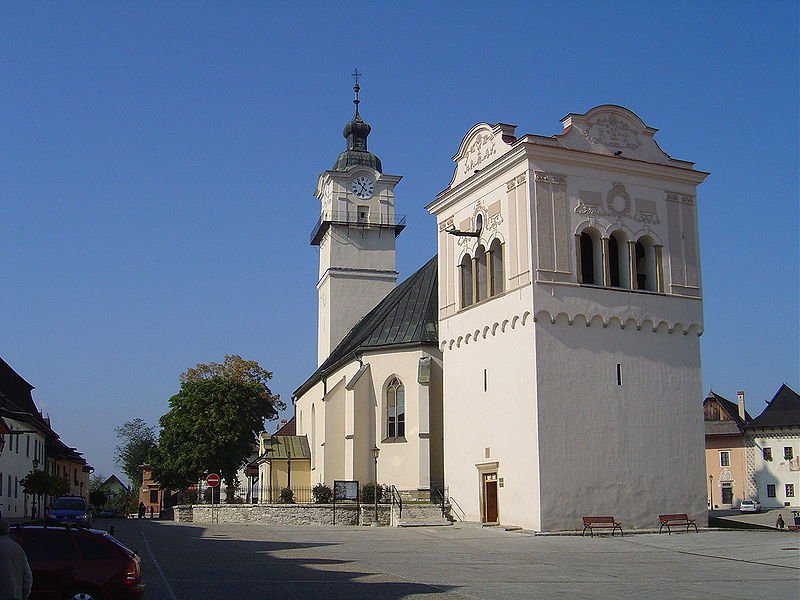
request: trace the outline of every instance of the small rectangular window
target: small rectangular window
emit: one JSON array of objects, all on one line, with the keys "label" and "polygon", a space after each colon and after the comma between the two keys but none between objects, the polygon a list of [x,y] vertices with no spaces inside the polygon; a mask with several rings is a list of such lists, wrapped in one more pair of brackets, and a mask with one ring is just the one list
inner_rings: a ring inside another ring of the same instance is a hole
[{"label": "small rectangular window", "polygon": [[775,484],[767,484],[766,489],[767,487],[767,497],[770,498],[775,498],[776,496],[776,488]]},{"label": "small rectangular window", "polygon": [[787,498],[791,498],[794,497],[794,484],[785,484],[785,494]]},{"label": "small rectangular window", "polygon": [[359,205],[357,210],[358,220],[359,223],[367,223],[369,219],[369,207],[364,205]]},{"label": "small rectangular window", "polygon": [[766,447],[764,448],[763,449],[763,460],[766,461],[771,461],[773,460],[771,447]]},{"label": "small rectangular window", "polygon": [[784,458],[787,460],[792,460],[793,458],[793,449],[790,445],[789,447],[784,447]]},{"label": "small rectangular window", "polygon": [[616,366],[617,385],[620,386],[622,385],[622,365],[618,363]]},{"label": "small rectangular window", "polygon": [[730,451],[720,451],[720,466],[723,467],[729,467],[730,465]]},{"label": "small rectangular window", "polygon": [[26,435],[26,457],[30,457],[30,435]]}]

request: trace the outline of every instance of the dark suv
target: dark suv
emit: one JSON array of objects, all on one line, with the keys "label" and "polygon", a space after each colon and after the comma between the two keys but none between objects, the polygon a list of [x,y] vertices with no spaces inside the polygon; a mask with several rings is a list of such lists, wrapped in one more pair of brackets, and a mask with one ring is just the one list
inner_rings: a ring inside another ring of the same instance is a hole
[{"label": "dark suv", "polygon": [[90,527],[92,523],[92,518],[90,509],[85,499],[79,496],[66,496],[56,499],[47,514],[48,519],[60,524],[75,524]]},{"label": "dark suv", "polygon": [[141,569],[139,556],[105,531],[77,527],[43,524],[25,524],[11,527],[10,536],[22,546],[29,561],[33,576],[33,587],[30,600],[139,600],[144,594],[144,585],[141,580]]}]

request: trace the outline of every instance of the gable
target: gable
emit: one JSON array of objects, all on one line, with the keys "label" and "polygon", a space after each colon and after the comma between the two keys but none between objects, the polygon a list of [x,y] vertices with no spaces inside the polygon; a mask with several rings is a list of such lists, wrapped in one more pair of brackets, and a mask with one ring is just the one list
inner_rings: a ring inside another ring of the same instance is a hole
[{"label": "gable", "polygon": [[502,156],[509,151],[516,140],[514,134],[515,126],[504,124],[490,125],[486,123],[478,123],[470,129],[464,137],[457,152],[452,158],[456,165],[449,187],[457,185]]},{"label": "gable", "polygon": [[564,128],[561,134],[554,136],[562,146],[575,150],[638,160],[665,165],[691,168],[692,163],[673,159],[660,148],[652,137],[658,130],[648,126],[633,112],[623,107],[614,105],[601,105],[591,109],[584,114],[570,113],[561,120]]}]

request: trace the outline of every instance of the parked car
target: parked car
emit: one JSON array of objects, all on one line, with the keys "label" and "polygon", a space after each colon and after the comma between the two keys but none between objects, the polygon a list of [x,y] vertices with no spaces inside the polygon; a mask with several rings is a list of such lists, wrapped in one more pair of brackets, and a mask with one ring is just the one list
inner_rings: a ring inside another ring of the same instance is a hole
[{"label": "parked car", "polygon": [[55,500],[48,513],[47,518],[55,523],[82,525],[88,527],[92,525],[92,514],[90,508],[85,499],[79,496],[65,496]]},{"label": "parked car", "polygon": [[740,505],[739,509],[741,513],[750,512],[760,512],[761,508],[760,502],[757,500],[743,500]]},{"label": "parked car", "polygon": [[106,509],[100,512],[98,516],[102,518],[126,518],[126,514],[115,508],[109,508],[111,509]]},{"label": "parked car", "polygon": [[29,561],[33,576],[33,587],[30,600],[98,600],[102,599],[137,600],[142,598],[145,587],[141,579],[141,564],[139,556],[105,531],[69,526],[43,524],[24,524],[11,527],[10,534],[23,548]]}]

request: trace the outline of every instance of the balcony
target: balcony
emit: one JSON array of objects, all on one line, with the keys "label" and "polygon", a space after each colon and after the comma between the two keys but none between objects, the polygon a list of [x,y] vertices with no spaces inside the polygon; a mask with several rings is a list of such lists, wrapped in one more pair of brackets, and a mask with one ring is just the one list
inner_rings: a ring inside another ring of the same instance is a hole
[{"label": "balcony", "polygon": [[323,211],[312,232],[310,238],[311,245],[318,245],[331,225],[344,225],[351,227],[370,229],[392,229],[396,238],[406,226],[406,215],[395,215],[391,217],[384,214],[378,214],[362,213],[358,211]]}]

